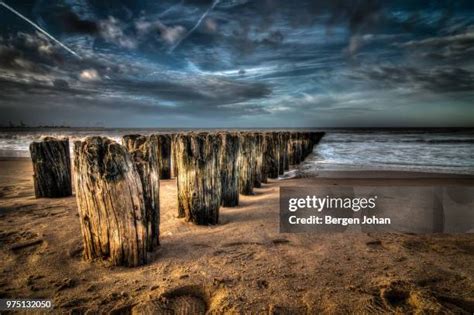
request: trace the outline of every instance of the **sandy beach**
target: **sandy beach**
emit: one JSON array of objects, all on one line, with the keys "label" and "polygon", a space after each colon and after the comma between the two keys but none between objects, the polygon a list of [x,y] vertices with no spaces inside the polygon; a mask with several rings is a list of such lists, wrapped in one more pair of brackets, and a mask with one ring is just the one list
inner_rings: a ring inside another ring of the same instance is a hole
[{"label": "sandy beach", "polygon": [[177,218],[176,183],[174,179],[160,181],[161,232],[159,249],[149,255],[149,264],[136,268],[112,267],[103,262],[87,262],[82,259],[82,240],[75,198],[34,199],[31,162],[27,159],[2,159],[0,165],[0,298],[52,298],[56,311],[82,313],[108,312],[127,313],[163,313],[192,308],[196,313],[309,314],[343,314],[349,312],[368,313],[435,313],[472,314],[474,310],[474,234],[442,235],[421,235],[390,233],[279,234],[279,186],[336,185],[474,185],[472,177],[454,177],[446,175],[392,172],[321,172],[318,177],[282,180],[274,180],[257,189],[255,196],[241,196],[241,204],[235,208],[221,208],[219,225],[206,227],[193,225]]},{"label": "sandy beach", "polygon": [[352,0],[336,1],[236,0],[86,1],[82,0],[28,1],[0,0],[0,314],[67,314],[164,315],[265,314],[272,315],[329,314],[474,314],[474,0],[446,1],[398,1]]}]

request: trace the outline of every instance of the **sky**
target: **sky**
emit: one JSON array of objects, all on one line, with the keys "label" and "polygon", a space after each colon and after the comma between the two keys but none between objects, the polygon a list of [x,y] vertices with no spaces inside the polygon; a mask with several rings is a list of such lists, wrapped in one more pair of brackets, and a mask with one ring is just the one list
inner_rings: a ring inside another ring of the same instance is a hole
[{"label": "sky", "polygon": [[311,0],[306,1],[268,0],[184,0],[149,1],[137,0],[108,1],[90,0],[52,0],[20,1],[4,0],[11,6],[59,41],[63,47],[5,8],[0,5],[0,124],[24,122],[29,125],[61,125],[91,127],[380,127],[426,127],[474,126],[474,0],[443,1]]}]

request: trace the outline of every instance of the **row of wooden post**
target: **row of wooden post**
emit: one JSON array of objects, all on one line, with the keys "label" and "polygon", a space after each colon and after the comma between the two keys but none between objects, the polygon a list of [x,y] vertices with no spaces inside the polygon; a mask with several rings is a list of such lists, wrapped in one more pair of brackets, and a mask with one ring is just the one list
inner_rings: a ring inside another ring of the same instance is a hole
[{"label": "row of wooden post", "polygon": [[[284,173],[290,166],[300,163],[312,150],[323,134],[318,132],[220,132],[216,133],[200,132],[189,133],[124,136],[121,144],[104,137],[90,137],[74,143],[74,173],[77,201],[84,244],[84,255],[86,259],[106,258],[114,265],[135,266],[146,263],[147,253],[159,245],[160,210],[159,205],[159,180],[177,177],[178,205],[177,216],[199,225],[218,224],[220,207],[236,207],[239,203],[239,195],[254,195],[254,189]],[[35,193],[37,197],[64,197],[72,194],[69,143],[67,139],[46,138],[41,141],[32,143],[30,147],[34,170]]]}]

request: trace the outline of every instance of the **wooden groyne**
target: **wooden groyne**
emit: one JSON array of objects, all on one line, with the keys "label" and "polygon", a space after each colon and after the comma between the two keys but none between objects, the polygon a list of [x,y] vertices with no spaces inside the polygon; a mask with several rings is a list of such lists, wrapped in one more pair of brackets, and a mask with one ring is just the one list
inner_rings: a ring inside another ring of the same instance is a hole
[{"label": "wooden groyne", "polygon": [[34,176],[33,174],[35,198],[55,198],[72,196],[71,167],[71,163],[69,147],[69,140],[65,138],[44,137],[39,141],[31,143],[29,147],[32,161]]},{"label": "wooden groyne", "polygon": [[[287,169],[300,163],[310,154],[324,134],[319,132],[278,132],[222,132],[216,133],[196,132],[161,135],[128,135],[123,137],[122,145],[104,137],[90,137],[74,143],[74,173],[77,203],[84,245],[84,256],[86,260],[106,259],[114,265],[137,266],[146,263],[147,251],[152,251],[159,245],[160,223],[159,194],[159,178],[167,174],[177,176],[178,216],[198,225],[218,225],[220,206],[235,207],[239,202],[239,195],[253,195],[255,188],[261,187],[271,179],[277,178]],[[35,190],[38,196],[45,196],[48,189],[55,192],[47,196],[67,196],[71,194],[69,145],[67,139],[47,138],[40,142],[32,143],[30,147],[35,174]]]}]

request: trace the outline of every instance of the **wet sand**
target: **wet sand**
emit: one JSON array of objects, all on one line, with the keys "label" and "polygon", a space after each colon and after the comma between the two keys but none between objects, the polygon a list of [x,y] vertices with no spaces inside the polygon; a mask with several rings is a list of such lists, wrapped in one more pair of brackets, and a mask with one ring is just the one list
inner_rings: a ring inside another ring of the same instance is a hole
[{"label": "wet sand", "polygon": [[219,313],[310,314],[318,313],[341,314],[350,312],[367,313],[397,313],[415,312],[469,314],[474,312],[474,234],[444,235],[418,235],[393,233],[279,234],[279,186],[334,185],[415,185],[451,184],[474,185],[474,179],[467,177],[452,178],[447,175],[388,172],[321,172],[318,177],[273,181],[256,190],[255,196],[241,196],[241,206],[234,208],[221,208],[220,224],[212,227],[194,226],[177,218],[176,180],[164,180],[160,182],[161,226],[161,247],[149,256],[149,264],[136,268],[111,267],[104,261],[86,262],[81,258],[82,243],[76,205],[74,197],[58,199],[34,199],[31,162],[26,159],[0,160],[0,298],[41,298],[52,299],[56,309],[62,312],[78,312],[157,313],[169,310],[192,310],[196,313],[205,311]]}]

